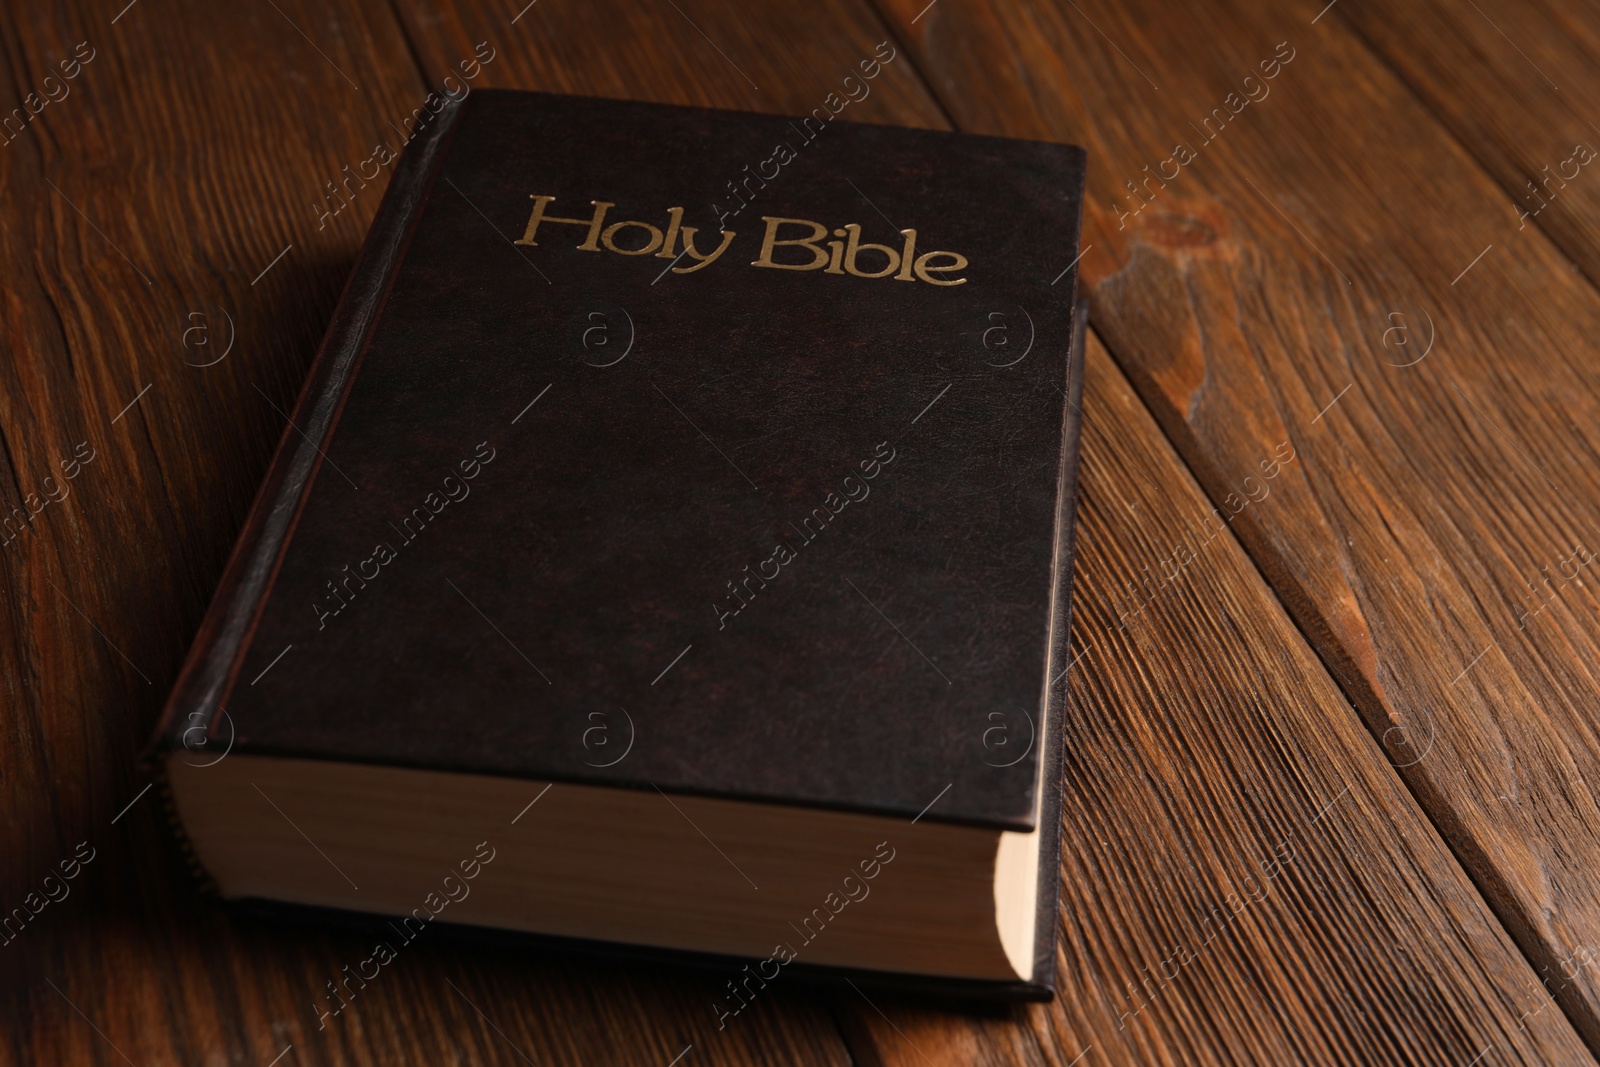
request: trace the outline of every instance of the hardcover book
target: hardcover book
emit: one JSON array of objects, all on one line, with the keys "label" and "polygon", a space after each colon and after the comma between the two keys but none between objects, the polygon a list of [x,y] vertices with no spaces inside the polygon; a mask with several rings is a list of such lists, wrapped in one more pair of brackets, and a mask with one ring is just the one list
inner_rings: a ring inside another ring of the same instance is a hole
[{"label": "hardcover book", "polygon": [[845,123],[824,107],[801,119],[482,89],[442,107],[405,149],[267,476],[159,726],[152,750],[185,846],[208,885],[228,900],[283,902],[387,917],[375,967],[436,921],[724,961],[732,974],[723,1019],[786,970],[849,974],[966,993],[1048,998],[1054,975],[1065,680],[1083,316],[1074,301],[1085,156],[1073,146]]}]

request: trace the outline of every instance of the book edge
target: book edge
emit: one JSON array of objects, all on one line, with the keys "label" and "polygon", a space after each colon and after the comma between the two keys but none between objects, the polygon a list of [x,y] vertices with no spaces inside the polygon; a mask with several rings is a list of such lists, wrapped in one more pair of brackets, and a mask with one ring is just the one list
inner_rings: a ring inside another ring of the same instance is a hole
[{"label": "book edge", "polygon": [[441,148],[456,127],[465,102],[448,101],[414,146],[404,152],[380,205],[298,397],[197,634],[140,761],[164,779],[159,753],[177,748],[209,752],[224,698],[234,685],[264,603],[301,510],[324,458],[322,447],[330,437],[426,196],[445,156]]},{"label": "book edge", "polygon": [[[1047,690],[1042,760],[1046,760],[1046,793],[1042,801],[1037,833],[1050,835],[1040,842],[1039,884],[1036,901],[1035,957],[1031,985],[1047,997],[1054,995],[1061,880],[1060,860],[1064,798],[1064,748],[1069,678],[1063,677],[1060,687]],[[1089,307],[1086,300],[1077,300],[1064,394],[1061,479],[1058,491],[1058,529],[1060,533],[1055,590],[1058,597],[1051,629],[1051,662],[1070,653],[1070,644],[1078,472],[1080,463],[1081,400],[1086,368],[1086,336]]]},{"label": "book edge", "polygon": [[[700,113],[710,116],[728,116],[784,121],[803,120],[810,116],[778,111],[751,110],[640,100],[629,97],[604,97],[540,90],[485,87],[474,92],[490,97],[531,96],[567,101],[602,101],[606,103]],[[1017,146],[1044,147],[1051,150],[1065,150],[1082,170],[1087,164],[1087,150],[1082,146],[1062,141],[981,133],[956,129],[905,125],[894,122],[872,122],[834,117],[828,123],[879,131],[892,131],[920,136],[991,142]]]},{"label": "book edge", "polygon": [[[428,925],[458,944],[531,950],[559,958],[668,967],[688,973],[734,975],[751,959],[727,955],[488,927],[437,919]],[[797,960],[785,966],[784,973],[792,973],[797,983],[815,986],[841,986],[849,981],[874,990],[936,998],[955,1004],[1022,1001],[1045,1002],[1053,998],[1053,987],[1035,982],[922,975],[811,963]],[[213,902],[227,914],[258,923],[327,926],[347,933],[355,926],[380,934],[387,917],[373,913],[253,897],[218,898]]]}]

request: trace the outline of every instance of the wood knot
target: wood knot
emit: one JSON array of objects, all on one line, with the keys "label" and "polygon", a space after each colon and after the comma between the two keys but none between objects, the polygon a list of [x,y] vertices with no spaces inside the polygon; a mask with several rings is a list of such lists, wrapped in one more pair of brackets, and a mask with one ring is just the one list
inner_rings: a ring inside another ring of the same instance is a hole
[{"label": "wood knot", "polygon": [[1145,220],[1141,227],[1141,237],[1157,244],[1172,248],[1183,248],[1213,245],[1218,239],[1219,235],[1216,227],[1204,220],[1193,216],[1170,213],[1162,213]]}]

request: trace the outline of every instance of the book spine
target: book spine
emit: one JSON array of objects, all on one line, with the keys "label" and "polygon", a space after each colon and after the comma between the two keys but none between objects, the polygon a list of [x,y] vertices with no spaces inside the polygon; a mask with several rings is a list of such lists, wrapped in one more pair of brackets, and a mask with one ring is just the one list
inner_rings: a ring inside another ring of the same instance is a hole
[{"label": "book spine", "polygon": [[1086,372],[1089,302],[1080,299],[1076,302],[1064,395],[1061,463],[1057,495],[1056,545],[1052,584],[1051,621],[1042,706],[1041,751],[1043,795],[1037,832],[1048,835],[1042,842],[1036,906],[1035,957],[1030,990],[1038,995],[1054,994],[1061,882],[1060,850],[1065,785],[1062,780],[1071,660],[1071,619],[1078,476],[1081,463],[1082,397]]},{"label": "book spine", "polygon": [[323,454],[420,211],[434,183],[452,133],[469,99],[447,102],[401,157],[273,458],[209,608],[143,758],[152,765],[160,753],[185,747],[185,739],[211,741],[213,724],[235,682],[261,610],[281,562],[283,552],[323,460]]}]

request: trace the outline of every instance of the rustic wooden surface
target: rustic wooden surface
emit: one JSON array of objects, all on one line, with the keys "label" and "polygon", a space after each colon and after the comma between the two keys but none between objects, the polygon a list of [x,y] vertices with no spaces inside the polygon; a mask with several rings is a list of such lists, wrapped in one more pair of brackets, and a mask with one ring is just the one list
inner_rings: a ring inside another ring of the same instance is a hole
[{"label": "rustic wooden surface", "polygon": [[[1588,1063],[1596,1041],[1591,951],[1600,952],[1595,886],[1591,592],[1575,580],[1519,632],[1523,587],[1598,532],[1588,516],[1594,374],[1583,358],[1600,302],[1557,251],[1586,248],[1580,197],[1566,232],[1553,208],[1520,233],[1493,152],[1525,167],[1536,103],[1493,104],[1438,76],[1418,100],[1385,64],[1422,86],[1439,68],[1374,51],[1376,15],[1233,5],[1027,6],[835,0],[802,7],[696,0],[664,4],[304,3],[115,3],[0,12],[7,109],[88,40],[94,56],[0,156],[0,417],[7,505],[67,488],[0,556],[1,908],[15,907],[83,840],[97,851],[64,898],[0,949],[4,1063],[643,1063],[1109,1063]],[[700,975],[422,943],[331,1029],[317,1031],[312,998],[363,946],[356,934],[260,925],[221,914],[193,892],[134,758],[174,677],[378,198],[376,186],[319,229],[321,186],[369,154],[482,41],[496,52],[475,84],[805,113],[883,39],[902,49],[849,118],[1073,140],[1091,151],[1085,287],[1111,355],[1091,344],[1084,444],[1058,1001],[1046,1006],[979,1012],[845,990],[778,990],[723,1032],[707,1006],[719,983]],[[1114,200],[1283,39],[1298,51],[1256,102],[1121,231]],[[1139,585],[1246,496],[1255,499],[1140,611]],[[1557,48],[1575,13],[1483,9]],[[1449,41],[1501,85],[1524,60],[1469,33]],[[84,440],[95,454],[64,484],[60,464]],[[1409,368],[1422,345],[1421,316],[1435,322],[1439,349]],[[1444,98],[1480,101],[1479,134]],[[1296,457],[1262,480],[1282,442]]]},{"label": "rustic wooden surface", "polygon": [[[1397,74],[1500,185],[1506,199],[1505,208],[1519,231],[1537,225],[1591,281],[1600,281],[1600,179],[1592,165],[1600,151],[1600,53],[1600,20],[1579,8],[1546,0],[1510,0],[1476,9],[1427,0],[1399,5],[1378,5],[1365,0],[1346,0],[1334,10]],[[1426,40],[1425,49],[1410,46]]]},{"label": "rustic wooden surface", "polygon": [[[1097,329],[1213,502],[1237,493],[1268,442],[1290,438],[1303,456],[1275,508],[1248,507],[1234,523],[1244,544],[1503,923],[1593,1048],[1600,1047],[1600,878],[1600,824],[1592,784],[1600,774],[1593,673],[1598,653],[1594,585],[1584,580],[1596,537],[1592,467],[1600,447],[1593,338],[1600,327],[1600,297],[1540,226],[1521,224],[1506,192],[1441,121],[1331,9],[1243,0],[1203,5],[1065,3],[1022,11],[947,0],[913,24],[919,4],[901,0],[886,6],[949,113],[963,129],[1070,140],[1088,146],[1092,167],[1083,265]],[[1427,19],[1350,6],[1372,41],[1386,33],[1388,52],[1428,53],[1444,20],[1485,44],[1478,23],[1488,18],[1543,56],[1561,31],[1581,50],[1600,24],[1577,6],[1546,15],[1542,32],[1525,6],[1475,3]],[[1516,46],[1497,36],[1501,47],[1411,60],[1409,69],[1452,68],[1452,78],[1508,86],[1528,72]],[[1487,104],[1492,87],[1453,107],[1489,132],[1472,138],[1473,151],[1529,152],[1546,131],[1522,122],[1518,149],[1498,135],[1539,92],[1523,87],[1521,104]],[[1164,185],[1144,182],[1181,140],[1197,155]],[[1592,66],[1568,76],[1574,99],[1549,117],[1556,132],[1585,107],[1581,77],[1594,78]],[[1222,106],[1224,123],[1209,144],[1193,125]],[[1257,65],[1283,49],[1294,57],[1264,84]],[[1583,171],[1568,202],[1580,212]]]}]

